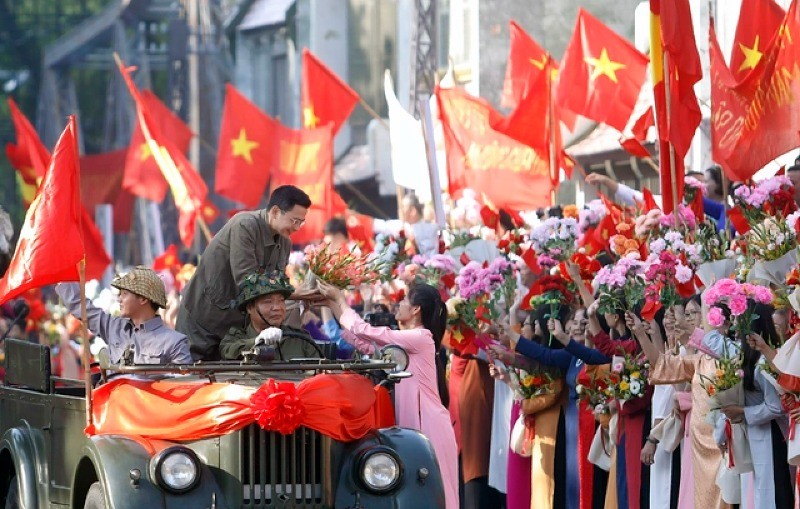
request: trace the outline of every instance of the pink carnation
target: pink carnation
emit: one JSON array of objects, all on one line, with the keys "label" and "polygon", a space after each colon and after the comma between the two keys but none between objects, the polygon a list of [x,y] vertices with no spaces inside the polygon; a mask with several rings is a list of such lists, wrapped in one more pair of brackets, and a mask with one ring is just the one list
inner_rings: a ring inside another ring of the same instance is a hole
[{"label": "pink carnation", "polygon": [[708,323],[714,327],[718,327],[723,324],[725,319],[723,314],[720,308],[715,306],[710,308],[707,317]]},{"label": "pink carnation", "polygon": [[747,309],[747,298],[743,295],[739,294],[731,297],[729,303],[729,307],[733,316],[739,316],[743,314]]}]

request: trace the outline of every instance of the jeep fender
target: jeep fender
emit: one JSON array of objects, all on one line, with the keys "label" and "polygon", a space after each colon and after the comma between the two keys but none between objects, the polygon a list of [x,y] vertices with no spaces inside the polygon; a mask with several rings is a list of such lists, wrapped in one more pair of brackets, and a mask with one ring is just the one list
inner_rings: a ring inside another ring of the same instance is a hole
[{"label": "jeep fender", "polygon": [[[364,507],[377,508],[415,508],[420,507],[445,508],[444,485],[432,445],[426,437],[417,431],[405,428],[393,427],[380,429],[358,441],[347,444],[339,474],[335,508],[353,507],[357,498]],[[365,489],[361,481],[358,462],[364,453],[377,446],[383,446],[395,451],[400,460],[403,476],[399,484],[392,492],[382,495],[376,495]]]},{"label": "jeep fender", "polygon": [[[91,438],[85,450],[85,457],[92,462],[98,479],[103,486],[109,509],[125,509],[181,507],[209,507],[214,496],[217,509],[226,509],[224,498],[209,468],[201,462],[200,482],[196,488],[183,495],[174,495],[166,492],[159,486],[152,482],[149,473],[149,465],[151,457],[156,451],[150,450],[136,440],[122,435],[98,435]],[[140,471],[138,487],[131,481],[131,472],[135,469]],[[160,449],[175,443],[153,442]],[[77,474],[72,486],[80,485]]]},{"label": "jeep fender", "polygon": [[47,494],[42,490],[46,489],[48,476],[44,445],[41,431],[31,428],[26,421],[22,421],[22,425],[6,430],[0,442],[0,451],[9,451],[19,485],[19,495],[23,508],[37,508],[39,500],[47,500]]}]

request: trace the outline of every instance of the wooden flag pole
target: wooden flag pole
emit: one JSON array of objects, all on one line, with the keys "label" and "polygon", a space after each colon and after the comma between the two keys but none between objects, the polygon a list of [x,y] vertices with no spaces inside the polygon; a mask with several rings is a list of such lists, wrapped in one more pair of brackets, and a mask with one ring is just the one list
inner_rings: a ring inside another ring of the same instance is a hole
[{"label": "wooden flag pole", "polygon": [[359,96],[359,103],[373,118],[377,120],[388,130],[390,125],[382,118],[370,107],[366,101]]},{"label": "wooden flag pole", "polygon": [[[668,141],[669,149],[668,155],[671,181],[673,208],[673,212],[675,216],[676,223],[680,221],[680,217],[678,203],[677,189],[676,156],[673,143]],[[670,91],[670,75],[668,65],[668,57],[666,53],[662,53],[663,57],[662,63],[663,67],[663,75],[665,91],[666,109],[665,113],[667,129],[669,129],[670,119],[671,96]],[[662,137],[664,133],[659,133],[659,137]]]},{"label": "wooden flag pole", "polygon": [[92,384],[91,361],[90,340],[89,342],[87,307],[85,286],[86,282],[85,271],[85,258],[80,261],[78,265],[80,288],[81,328],[82,344],[83,342],[82,360],[84,367],[87,429],[91,429],[93,425]]},{"label": "wooden flag pole", "polygon": [[[553,185],[552,178],[554,174],[560,179],[560,170],[557,166],[555,136],[555,130],[557,126],[555,125],[554,110],[555,110],[552,86],[552,75],[548,64],[545,68],[548,91],[547,90],[548,100],[548,124],[549,138],[548,142],[549,150],[549,168],[551,180],[551,206],[555,206],[556,202],[557,190],[558,184]],[[546,57],[549,58],[549,53]]]}]

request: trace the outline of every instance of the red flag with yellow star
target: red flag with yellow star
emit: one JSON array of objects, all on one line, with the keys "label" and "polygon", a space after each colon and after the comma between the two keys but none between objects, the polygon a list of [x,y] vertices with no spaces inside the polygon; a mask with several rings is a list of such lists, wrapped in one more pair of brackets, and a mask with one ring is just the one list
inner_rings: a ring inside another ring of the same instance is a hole
[{"label": "red flag with yellow star", "polygon": [[556,95],[556,104],[565,109],[611,126],[622,132],[633,111],[640,91],[645,79],[648,58],[637,50],[634,46],[583,9],[579,9],[575,30],[562,59]]},{"label": "red flag with yellow star", "polygon": [[726,66],[712,28],[710,37],[712,118],[711,122],[713,156],[732,180],[745,180],[773,159],[797,147],[800,128],[797,99],[800,95],[800,81],[796,72],[800,54],[800,7],[793,1],[781,24],[757,65],[740,80],[736,79],[734,70]]},{"label": "red flag with yellow star", "polygon": [[188,247],[192,246],[197,218],[202,218],[202,208],[206,201],[208,192],[205,182],[180,149],[168,136],[164,135],[157,120],[157,116],[153,114],[143,96],[134,83],[131,76],[132,68],[126,68],[122,62],[118,60],[118,67],[133,98],[136,106],[138,125],[161,173],[168,184],[179,213],[179,232],[182,242]]},{"label": "red flag with yellow star", "polygon": [[264,113],[231,85],[227,83],[225,103],[221,122],[216,171],[215,190],[218,194],[243,204],[249,208],[256,208],[264,194],[269,177],[271,160],[274,150],[271,144],[276,133],[276,121]]},{"label": "red flag with yellow star", "polygon": [[[123,188],[136,195],[159,203],[163,201],[169,186],[158,166],[140,126],[137,121],[132,135],[125,164],[125,171],[123,181]],[[152,120],[158,127],[159,132],[166,138],[184,155],[188,149],[193,133],[185,123],[178,117],[154,94],[148,90],[141,90],[140,94],[142,102],[151,113]]]},{"label": "red flag with yellow star", "polygon": [[739,19],[734,38],[729,68],[736,79],[740,81],[760,63],[768,45],[776,34],[786,12],[772,0],[742,0]]},{"label": "red flag with yellow star", "polygon": [[303,52],[302,69],[301,102],[303,126],[307,129],[321,127],[331,123],[334,137],[360,100],[359,95],[306,48]]}]

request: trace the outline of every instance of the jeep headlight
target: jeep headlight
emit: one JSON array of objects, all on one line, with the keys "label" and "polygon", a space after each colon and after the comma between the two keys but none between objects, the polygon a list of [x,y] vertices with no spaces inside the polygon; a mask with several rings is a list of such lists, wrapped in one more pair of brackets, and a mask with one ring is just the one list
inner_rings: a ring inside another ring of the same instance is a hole
[{"label": "jeep headlight", "polygon": [[198,484],[200,477],[200,461],[192,450],[182,446],[173,446],[162,451],[151,460],[150,467],[151,476],[158,486],[172,493],[179,494],[188,492]]},{"label": "jeep headlight", "polygon": [[359,474],[364,487],[373,492],[378,493],[384,493],[392,490],[398,485],[402,477],[403,472],[402,465],[395,452],[388,448],[384,447],[377,447],[368,451],[364,454],[359,462]]}]

